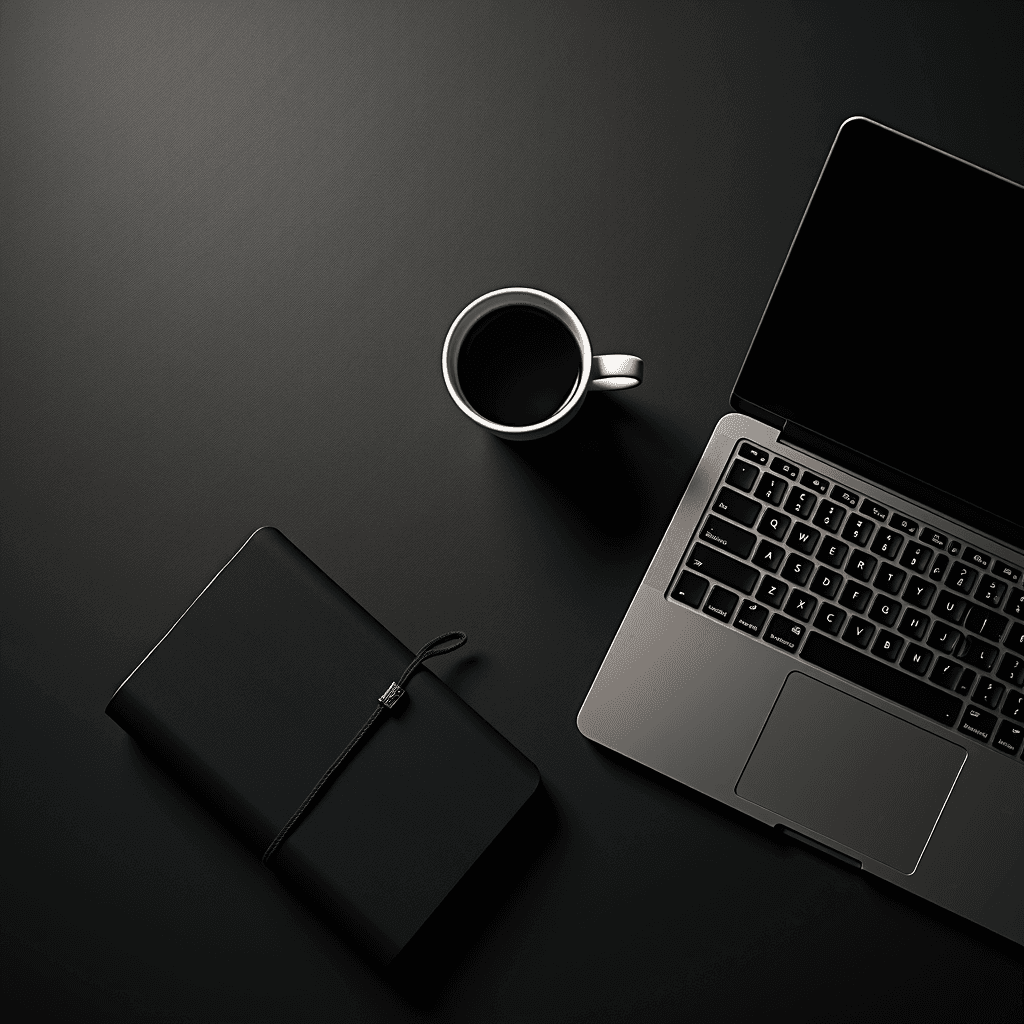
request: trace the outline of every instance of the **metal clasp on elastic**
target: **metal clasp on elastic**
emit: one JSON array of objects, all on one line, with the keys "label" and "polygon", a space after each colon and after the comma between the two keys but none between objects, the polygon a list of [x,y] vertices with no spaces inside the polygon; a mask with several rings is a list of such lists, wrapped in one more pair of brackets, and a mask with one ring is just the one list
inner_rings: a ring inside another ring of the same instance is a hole
[{"label": "metal clasp on elastic", "polygon": [[378,698],[379,703],[385,708],[391,710],[406,692],[393,681],[388,689]]}]

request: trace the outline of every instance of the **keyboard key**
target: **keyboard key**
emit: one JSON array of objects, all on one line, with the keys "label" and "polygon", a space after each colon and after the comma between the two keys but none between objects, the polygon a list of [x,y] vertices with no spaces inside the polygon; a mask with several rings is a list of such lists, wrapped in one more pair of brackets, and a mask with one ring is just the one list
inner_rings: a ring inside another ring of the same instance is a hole
[{"label": "keyboard key", "polygon": [[759,472],[755,467],[740,461],[736,461],[731,468],[726,480],[729,485],[745,492],[749,492],[758,478]]},{"label": "keyboard key", "polygon": [[994,565],[992,571],[995,576],[1015,584],[1020,582],[1022,578],[1022,571],[998,559]]},{"label": "keyboard key", "polygon": [[944,555],[939,555],[933,564],[931,569],[928,574],[930,579],[936,582],[940,582],[944,577],[947,568],[949,564],[949,558]]},{"label": "keyboard key", "polygon": [[862,612],[866,607],[872,595],[872,590],[852,580],[846,583],[838,602],[842,606],[857,612]]},{"label": "keyboard key", "polygon": [[701,539],[741,558],[747,558],[752,550],[756,541],[756,536],[714,516],[709,516],[700,534]]},{"label": "keyboard key", "polygon": [[790,554],[780,574],[783,579],[796,584],[805,585],[814,566],[812,560],[797,554]]},{"label": "keyboard key", "polygon": [[899,632],[913,639],[919,640],[923,638],[930,622],[929,616],[908,607],[898,627]]},{"label": "keyboard key", "polygon": [[862,551],[855,550],[851,556],[846,568],[847,574],[863,582],[867,582],[871,578],[878,560]]},{"label": "keyboard key", "polygon": [[1011,653],[1005,653],[996,673],[998,678],[1015,686],[1021,686],[1024,679],[1024,658]]},{"label": "keyboard key", "polygon": [[973,670],[969,669],[965,669],[959,677],[953,688],[955,693],[965,696],[970,692],[977,677],[977,673]]},{"label": "keyboard key", "polygon": [[756,595],[757,600],[776,608],[781,607],[789,586],[770,576],[766,575],[762,580]]},{"label": "keyboard key", "polygon": [[984,575],[975,594],[977,600],[995,608],[1000,606],[1007,590],[1007,583],[988,575]]},{"label": "keyboard key", "polygon": [[700,607],[709,586],[708,581],[692,572],[684,571],[672,592],[672,597],[694,608]]},{"label": "keyboard key", "polygon": [[738,601],[737,595],[721,587],[716,586],[712,590],[703,610],[707,613],[725,622],[729,621]]},{"label": "keyboard key", "polygon": [[859,496],[843,488],[839,485],[834,485],[831,492],[831,497],[845,504],[851,508],[856,509],[860,499]]},{"label": "keyboard key", "polygon": [[956,721],[963,703],[951,695],[933,687],[921,680],[875,660],[812,631],[803,648],[802,657],[821,668],[844,678],[882,697],[946,725],[952,725]]},{"label": "keyboard key", "polygon": [[785,613],[805,622],[809,621],[817,604],[817,600],[804,592],[797,590],[792,590],[784,608]]},{"label": "keyboard key", "polygon": [[787,619],[778,614],[774,614],[764,636],[766,641],[791,652],[795,652],[806,630],[805,626]]},{"label": "keyboard key", "polygon": [[742,525],[747,526],[752,526],[756,520],[761,508],[760,504],[738,493],[723,487],[713,507],[714,512]]},{"label": "keyboard key", "polygon": [[948,592],[942,592],[933,610],[936,616],[945,620],[959,624],[963,619],[969,604],[966,600]]},{"label": "keyboard key", "polygon": [[862,618],[852,617],[843,635],[843,640],[860,648],[867,648],[875,631],[875,627]]},{"label": "keyboard key", "polygon": [[956,657],[973,667],[986,671],[990,671],[995,663],[998,652],[998,648],[975,637],[966,637],[956,652]]},{"label": "keyboard key", "polygon": [[785,511],[802,519],[807,519],[813,510],[817,498],[807,489],[794,488],[783,506]]},{"label": "keyboard key", "polygon": [[843,578],[835,571],[826,567],[819,566],[815,573],[814,578],[809,589],[814,593],[822,597],[833,598],[837,592]]},{"label": "keyboard key", "polygon": [[1002,713],[1008,716],[1016,722],[1020,723],[1024,723],[1024,694],[1011,692],[1004,703],[1002,709]]},{"label": "keyboard key", "polygon": [[758,548],[757,553],[753,561],[762,571],[771,572],[777,571],[786,553],[783,547],[766,540],[762,540]]},{"label": "keyboard key", "polygon": [[814,524],[835,534],[841,524],[845,515],[845,509],[830,501],[822,501],[813,519]]},{"label": "keyboard key", "polygon": [[958,731],[985,742],[989,740],[995,727],[997,720],[995,715],[973,706],[968,706],[958,727]]},{"label": "keyboard key", "polygon": [[872,648],[872,653],[890,662],[895,662],[904,643],[903,639],[886,630],[881,630]]},{"label": "keyboard key", "polygon": [[744,442],[739,445],[738,455],[742,458],[762,466],[767,465],[769,458],[769,453],[756,447],[748,442]]},{"label": "keyboard key", "polygon": [[927,641],[928,646],[947,654],[952,653],[963,638],[963,634],[959,631],[940,622],[936,622]]},{"label": "keyboard key", "polygon": [[962,667],[949,659],[940,657],[937,662],[929,678],[932,682],[949,689],[954,689],[963,671]]},{"label": "keyboard key", "polygon": [[919,543],[909,543],[900,559],[900,565],[916,572],[925,572],[932,556],[931,549]]},{"label": "keyboard key", "polygon": [[1020,623],[1014,623],[1003,643],[1013,652],[1017,654],[1024,655],[1024,626]]},{"label": "keyboard key", "polygon": [[916,644],[909,644],[900,662],[900,667],[915,674],[923,676],[927,671],[933,657],[931,652]]},{"label": "keyboard key", "polygon": [[861,511],[865,512],[869,517],[881,522],[887,522],[889,514],[889,510],[866,498],[861,507]]},{"label": "keyboard key", "polygon": [[1006,617],[994,613],[980,606],[972,605],[969,609],[963,624],[967,630],[978,634],[987,639],[998,642],[1005,631],[1009,621]]},{"label": "keyboard key", "polygon": [[808,471],[803,474],[801,480],[801,484],[817,491],[823,495],[827,493],[829,485],[828,482],[818,476]]},{"label": "keyboard key", "polygon": [[786,482],[780,477],[767,473],[763,473],[753,496],[777,506],[781,501],[787,488]]},{"label": "keyboard key", "polygon": [[814,621],[815,627],[833,635],[837,635],[846,617],[845,612],[831,604],[823,604],[820,609]]},{"label": "keyboard key", "polygon": [[991,556],[983,553],[971,547],[967,547],[962,556],[963,561],[986,570],[991,562]]},{"label": "keyboard key", "polygon": [[1024,619],[1024,590],[1015,588],[1010,593],[1005,610],[1013,617],[1019,619]]},{"label": "keyboard key", "polygon": [[974,702],[990,709],[997,709],[1005,689],[1003,686],[984,676],[978,683],[972,698]]},{"label": "keyboard key", "polygon": [[818,531],[797,522],[790,533],[787,544],[804,554],[812,554],[821,535]]},{"label": "keyboard key", "polygon": [[757,529],[759,533],[777,540],[782,540],[785,536],[791,522],[789,517],[767,509],[761,519]]},{"label": "keyboard key", "polygon": [[869,618],[886,626],[891,626],[896,620],[902,608],[901,604],[882,594],[878,594],[875,599],[869,614]]},{"label": "keyboard key", "polygon": [[687,568],[701,573],[724,585],[747,594],[751,593],[760,574],[754,569],[700,543],[694,545],[686,564]]},{"label": "keyboard key", "polygon": [[874,530],[874,523],[862,516],[851,515],[847,520],[842,533],[843,539],[860,546],[866,546]]},{"label": "keyboard key", "polygon": [[875,586],[886,593],[894,595],[900,591],[906,578],[905,572],[888,563],[882,563],[874,580]]},{"label": "keyboard key", "polygon": [[950,555],[954,557],[958,556],[963,545],[957,540],[951,540],[947,546],[947,550]]},{"label": "keyboard key", "polygon": [[733,624],[738,628],[756,637],[759,635],[768,615],[767,609],[751,601],[742,601]]},{"label": "keyboard key", "polygon": [[919,524],[900,513],[894,512],[890,521],[890,525],[902,532],[913,536],[917,535]]},{"label": "keyboard key", "polygon": [[902,536],[889,529],[881,529],[878,533],[870,549],[874,553],[885,558],[896,559],[903,542]]},{"label": "keyboard key", "polygon": [[788,462],[780,458],[775,458],[772,463],[771,467],[773,471],[781,473],[793,480],[797,480],[799,473],[799,468]]},{"label": "keyboard key", "polygon": [[904,597],[908,603],[922,609],[927,608],[935,592],[936,587],[917,576],[911,576],[904,593]]},{"label": "keyboard key", "polygon": [[947,536],[929,527],[922,526],[920,534],[921,540],[941,550],[945,548],[948,541]]},{"label": "keyboard key", "polygon": [[1000,721],[993,744],[994,747],[1015,756],[1020,751],[1024,737],[1024,728],[1009,721]]},{"label": "keyboard key", "polygon": [[970,594],[978,577],[977,571],[960,562],[955,562],[946,579],[946,586],[963,594]]}]

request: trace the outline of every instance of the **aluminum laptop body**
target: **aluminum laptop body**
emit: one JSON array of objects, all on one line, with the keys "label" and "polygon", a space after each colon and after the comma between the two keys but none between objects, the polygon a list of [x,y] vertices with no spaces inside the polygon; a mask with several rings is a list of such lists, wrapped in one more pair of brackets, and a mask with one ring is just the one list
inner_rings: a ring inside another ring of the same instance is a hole
[{"label": "aluminum laptop body", "polygon": [[581,708],[577,725],[586,737],[1018,943],[1024,943],[1024,577],[1024,345],[1020,322],[1024,187],[865,119],[852,117],[839,130],[734,387],[731,413],[719,422]]}]

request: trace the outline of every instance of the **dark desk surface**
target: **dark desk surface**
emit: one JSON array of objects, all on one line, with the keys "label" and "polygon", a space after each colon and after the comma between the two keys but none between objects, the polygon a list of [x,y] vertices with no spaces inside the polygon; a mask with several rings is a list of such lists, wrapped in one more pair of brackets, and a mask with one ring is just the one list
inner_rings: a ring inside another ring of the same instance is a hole
[{"label": "dark desk surface", "polygon": [[[1024,180],[1024,8],[1019,4],[812,5],[463,3],[58,4],[6,3],[0,16],[3,542],[4,973],[20,1019],[135,1021],[732,1019],[782,1006],[796,1019],[1021,1020],[1022,971],[1014,949],[927,906],[795,847],[587,743],[574,717],[728,394],[830,143],[843,118],[860,112],[1017,180]],[[469,632],[467,652],[437,671],[539,766],[550,798],[549,833],[431,998],[409,1002],[291,900],[230,837],[144,759],[102,711],[108,697],[253,528],[275,524],[411,647],[451,627]],[[549,289],[576,309],[599,351],[634,351],[646,358],[647,380],[638,392],[594,397],[569,430],[520,448],[485,435],[458,413],[442,385],[439,356],[448,323],[478,293],[514,283]]]}]

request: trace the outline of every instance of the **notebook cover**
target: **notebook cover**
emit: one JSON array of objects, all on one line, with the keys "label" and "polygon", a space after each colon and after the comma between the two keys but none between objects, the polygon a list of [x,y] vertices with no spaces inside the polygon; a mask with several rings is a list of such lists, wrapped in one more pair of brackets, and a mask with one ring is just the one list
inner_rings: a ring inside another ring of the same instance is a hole
[{"label": "notebook cover", "polygon": [[[210,808],[259,857],[323,773],[371,714],[379,697],[414,655],[276,529],[265,527],[253,534],[114,694],[105,711]],[[400,951],[535,790],[540,779],[535,767],[428,669],[421,666],[408,682],[407,695],[340,771],[313,810],[281,846],[272,862],[276,877],[373,956],[386,964]]]}]

